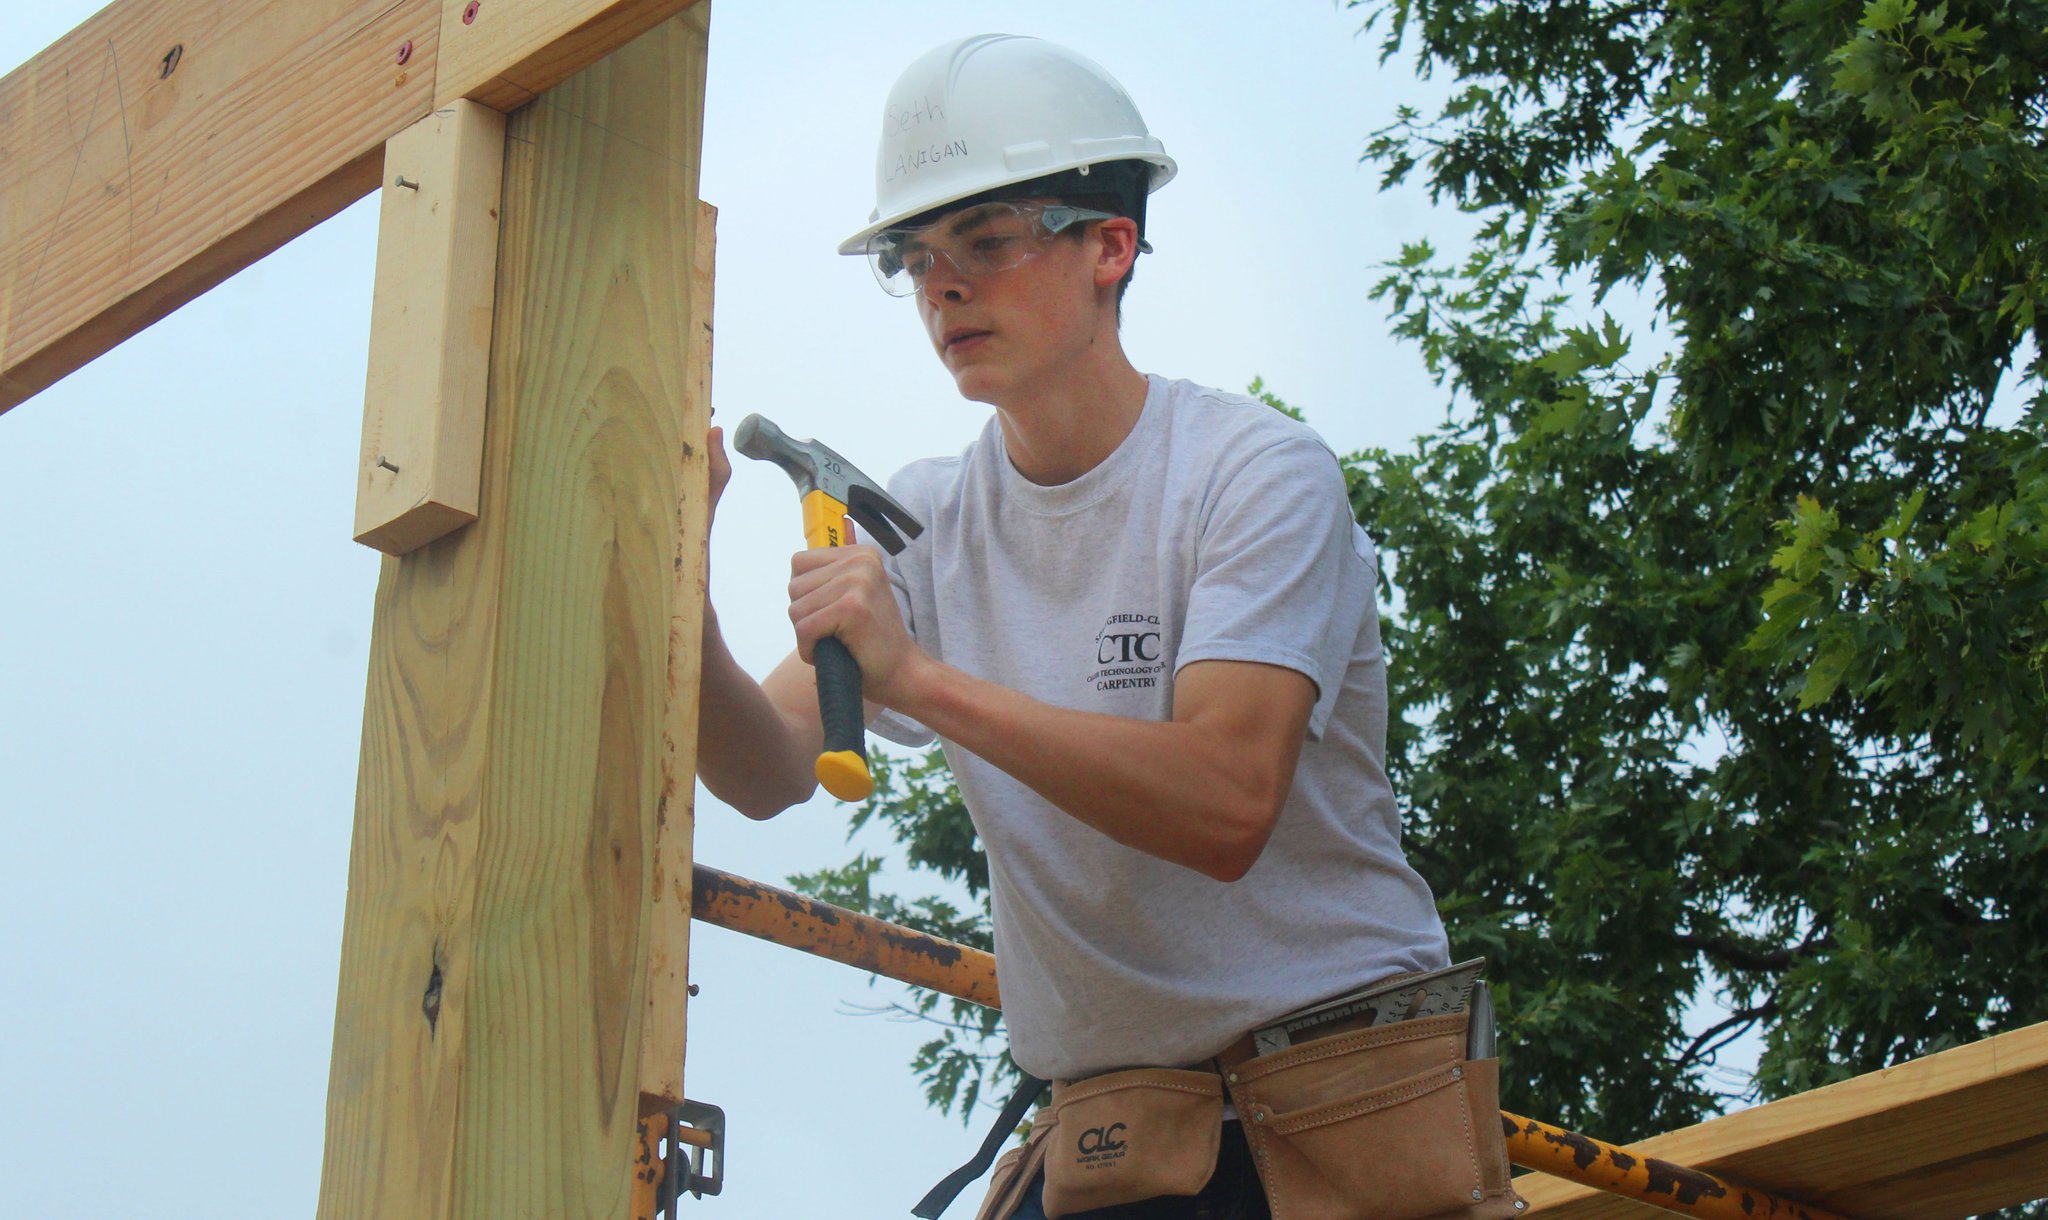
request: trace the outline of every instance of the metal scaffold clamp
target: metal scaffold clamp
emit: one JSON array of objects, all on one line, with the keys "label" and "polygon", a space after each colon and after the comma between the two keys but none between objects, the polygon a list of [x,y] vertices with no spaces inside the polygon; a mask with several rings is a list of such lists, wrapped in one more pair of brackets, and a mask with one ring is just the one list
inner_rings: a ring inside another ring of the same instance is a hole
[{"label": "metal scaffold clamp", "polygon": [[666,1146],[661,1155],[662,1175],[656,1189],[657,1216],[676,1220],[678,1202],[685,1192],[698,1199],[708,1195],[718,1195],[722,1190],[725,1155],[725,1116],[721,1107],[686,1099],[665,1112],[667,1123]]}]

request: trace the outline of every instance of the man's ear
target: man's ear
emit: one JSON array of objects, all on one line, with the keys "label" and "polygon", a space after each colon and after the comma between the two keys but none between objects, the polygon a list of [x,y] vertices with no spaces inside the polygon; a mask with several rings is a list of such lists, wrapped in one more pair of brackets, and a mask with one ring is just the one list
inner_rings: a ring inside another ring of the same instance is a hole
[{"label": "man's ear", "polygon": [[1099,287],[1113,286],[1124,278],[1135,260],[1139,238],[1136,221],[1128,217],[1116,217],[1096,223],[1096,232],[1099,244],[1093,270],[1094,283]]}]

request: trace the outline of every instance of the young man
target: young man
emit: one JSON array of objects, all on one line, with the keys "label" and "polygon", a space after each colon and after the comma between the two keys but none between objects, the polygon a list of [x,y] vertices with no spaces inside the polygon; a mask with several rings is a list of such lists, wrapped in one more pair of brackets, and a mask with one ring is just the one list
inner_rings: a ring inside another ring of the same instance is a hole
[{"label": "young man", "polygon": [[[1373,548],[1352,519],[1337,459],[1309,429],[1246,397],[1139,373],[1119,344],[1119,300],[1143,242],[1144,201],[1176,168],[1120,86],[1091,61],[1036,39],[986,35],[937,48],[910,66],[887,101],[872,222],[840,249],[869,257],[888,292],[910,297],[927,338],[964,397],[994,407],[983,434],[960,456],[913,463],[890,488],[928,530],[899,557],[861,546],[797,554],[789,596],[798,649],[758,685],[736,666],[708,614],[700,765],[711,792],[757,819],[809,798],[821,735],[810,657],[819,638],[836,634],[859,660],[876,731],[910,745],[940,739],[989,855],[997,953],[1013,1056],[1029,1073],[1066,1082],[1139,1065],[1200,1065],[1270,1018],[1383,977],[1445,966],[1446,942],[1427,887],[1403,859],[1397,806],[1384,772],[1385,680],[1377,629]],[[1257,1175],[1234,1121],[1203,1193],[1085,1215],[1266,1216]],[[1032,1187],[1014,1215],[1043,1215]],[[729,470],[714,445],[715,486]]]}]

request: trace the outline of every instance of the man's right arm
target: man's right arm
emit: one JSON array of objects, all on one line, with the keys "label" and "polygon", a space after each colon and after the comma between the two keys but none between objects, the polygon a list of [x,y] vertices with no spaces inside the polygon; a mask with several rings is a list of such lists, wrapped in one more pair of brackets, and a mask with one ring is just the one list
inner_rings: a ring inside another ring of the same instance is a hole
[{"label": "man's right arm", "polygon": [[716,616],[707,599],[705,609],[697,752],[698,774],[712,794],[750,818],[762,821],[809,799],[816,789],[815,761],[822,747],[823,735],[812,669],[793,653],[759,684],[735,660],[719,632]]},{"label": "man's right arm", "polygon": [[[712,794],[749,817],[761,821],[810,798],[817,785],[814,770],[823,737],[813,670],[792,653],[760,684],[737,663],[723,639],[708,593],[704,604],[697,754],[698,774]],[[707,439],[712,519],[731,471],[720,428],[713,427]]]}]

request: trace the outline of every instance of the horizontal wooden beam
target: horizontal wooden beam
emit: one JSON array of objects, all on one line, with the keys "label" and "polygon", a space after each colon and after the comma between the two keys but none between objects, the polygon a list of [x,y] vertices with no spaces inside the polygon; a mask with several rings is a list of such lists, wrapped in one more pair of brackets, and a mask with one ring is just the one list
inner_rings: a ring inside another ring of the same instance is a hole
[{"label": "horizontal wooden beam", "polygon": [[0,81],[0,165],[0,409],[11,407],[376,187],[384,140],[429,112],[441,0],[322,0],[285,4],[253,0],[118,0]]},{"label": "horizontal wooden beam", "polygon": [[444,102],[463,96],[509,111],[691,4],[691,0],[476,0],[386,0],[117,0],[0,81],[0,412],[9,409],[377,187],[384,143]]},{"label": "horizontal wooden beam", "polygon": [[[1939,1220],[1962,1217],[2048,1196],[2048,1023],[2042,1023],[1631,1144],[1628,1152],[1707,1170],[1865,1220]],[[1664,1211],[1541,1174],[1518,1176],[1515,1188],[1532,1204],[1527,1215],[1545,1220],[1656,1220]]]}]

